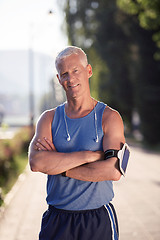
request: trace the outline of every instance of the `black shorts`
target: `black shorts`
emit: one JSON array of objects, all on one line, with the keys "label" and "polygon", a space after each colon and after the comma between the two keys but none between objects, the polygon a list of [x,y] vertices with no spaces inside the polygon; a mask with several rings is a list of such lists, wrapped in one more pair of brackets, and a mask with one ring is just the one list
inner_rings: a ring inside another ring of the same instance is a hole
[{"label": "black shorts", "polygon": [[103,240],[118,240],[118,226],[116,214],[113,206],[110,202],[110,204],[102,206],[101,208],[91,210],[73,211],[64,210],[58,209],[50,205],[48,209],[43,215],[41,229],[39,236],[39,240]]}]

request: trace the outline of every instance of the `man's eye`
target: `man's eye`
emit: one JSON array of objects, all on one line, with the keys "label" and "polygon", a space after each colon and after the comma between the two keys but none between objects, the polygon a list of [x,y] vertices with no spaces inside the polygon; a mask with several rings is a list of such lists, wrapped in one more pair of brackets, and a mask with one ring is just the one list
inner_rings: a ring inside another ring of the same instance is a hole
[{"label": "man's eye", "polygon": [[67,73],[64,73],[62,74],[61,75],[62,78],[66,77]]}]

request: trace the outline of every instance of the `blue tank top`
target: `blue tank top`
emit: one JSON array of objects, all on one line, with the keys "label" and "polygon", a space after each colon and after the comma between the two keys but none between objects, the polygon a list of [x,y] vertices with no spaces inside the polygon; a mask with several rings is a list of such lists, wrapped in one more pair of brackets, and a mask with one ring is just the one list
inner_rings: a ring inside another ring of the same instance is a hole
[{"label": "blue tank top", "polygon": [[[64,177],[59,174],[57,175],[48,175],[47,188],[47,203],[61,209],[70,210],[82,210],[99,208],[105,204],[108,204],[112,199],[114,195],[112,181],[91,182],[78,180],[67,177]],[[65,103],[57,107],[52,124],[52,132],[53,142],[58,152],[70,152],[90,150],[91,151],[103,150],[103,144],[102,146],[103,139],[102,120],[103,112],[106,106],[104,103],[98,102],[95,108],[97,116],[97,130],[99,141],[97,142],[95,141],[96,137],[95,122],[94,109],[87,115],[81,118],[73,119],[66,116],[67,126],[68,124],[68,129],[71,139],[68,143],[67,138],[67,134],[65,121],[64,116],[64,109]]]}]

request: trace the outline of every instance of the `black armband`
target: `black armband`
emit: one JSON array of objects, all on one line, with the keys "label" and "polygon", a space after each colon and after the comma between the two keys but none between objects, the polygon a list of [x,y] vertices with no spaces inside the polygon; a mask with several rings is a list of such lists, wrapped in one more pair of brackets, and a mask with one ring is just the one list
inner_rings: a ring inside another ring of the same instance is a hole
[{"label": "black armband", "polygon": [[117,154],[119,150],[110,149],[108,150],[107,150],[104,152],[105,158],[106,159],[113,157],[117,157]]},{"label": "black armband", "polygon": [[110,149],[105,151],[104,153],[105,157],[105,159],[108,159],[113,157],[117,157],[119,161],[118,160],[119,168],[119,169],[122,175],[123,174],[125,176],[126,169],[127,167],[130,154],[130,150],[128,145],[125,143],[122,148],[121,150]]}]

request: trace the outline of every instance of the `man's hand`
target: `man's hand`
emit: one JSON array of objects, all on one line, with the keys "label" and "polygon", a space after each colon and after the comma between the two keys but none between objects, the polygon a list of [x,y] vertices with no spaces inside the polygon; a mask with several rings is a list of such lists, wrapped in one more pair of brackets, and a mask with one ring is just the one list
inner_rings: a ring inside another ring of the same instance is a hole
[{"label": "man's hand", "polygon": [[39,151],[56,151],[54,144],[48,139],[45,137],[43,139],[39,139],[36,141],[35,142],[35,149]]}]

